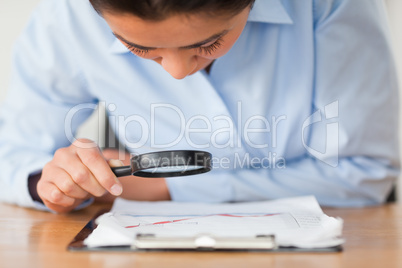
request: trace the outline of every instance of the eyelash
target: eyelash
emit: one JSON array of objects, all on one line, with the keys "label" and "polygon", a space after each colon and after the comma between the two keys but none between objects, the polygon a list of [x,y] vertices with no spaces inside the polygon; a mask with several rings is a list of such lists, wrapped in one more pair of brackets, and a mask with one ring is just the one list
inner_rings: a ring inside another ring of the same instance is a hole
[{"label": "eyelash", "polygon": [[[205,54],[210,55],[220,48],[222,44],[222,39],[220,38],[217,40],[212,44],[206,47],[200,47],[196,48],[200,54]],[[143,56],[149,52],[149,50],[145,49],[140,49],[130,45],[131,44],[127,44],[128,49],[135,54],[139,56]]]},{"label": "eyelash", "polygon": [[212,44],[206,47],[199,47],[198,49],[199,53],[203,54],[212,55],[212,53],[213,53],[221,47],[223,40],[220,38],[219,38]]},{"label": "eyelash", "polygon": [[139,56],[142,56],[148,53],[149,50],[147,49],[140,49],[135,47],[128,44],[127,45],[128,49],[132,52]]}]

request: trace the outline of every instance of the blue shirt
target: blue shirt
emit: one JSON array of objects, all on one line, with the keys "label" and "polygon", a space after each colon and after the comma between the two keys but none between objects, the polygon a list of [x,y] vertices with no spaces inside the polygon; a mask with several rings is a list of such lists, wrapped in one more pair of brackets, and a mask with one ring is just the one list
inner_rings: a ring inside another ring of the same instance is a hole
[{"label": "blue shirt", "polygon": [[257,0],[242,34],[229,52],[214,62],[209,73],[200,71],[182,80],[175,80],[156,63],[131,54],[113,35],[105,21],[93,10],[87,0],[46,0],[39,5],[15,46],[13,71],[8,98],[1,107],[0,130],[0,197],[2,201],[28,206],[37,206],[28,193],[27,182],[28,175],[40,171],[59,147],[70,146],[78,126],[85,121],[98,103],[103,102],[106,106],[110,122],[121,142],[129,151],[139,153],[158,150],[189,149],[205,150],[212,153],[214,169],[209,173],[190,177],[166,179],[173,200],[215,202],[259,200],[313,194],[323,206],[361,206],[382,203],[390,191],[399,173],[398,138],[398,103],[396,78],[385,11],[382,1],[370,0]]}]

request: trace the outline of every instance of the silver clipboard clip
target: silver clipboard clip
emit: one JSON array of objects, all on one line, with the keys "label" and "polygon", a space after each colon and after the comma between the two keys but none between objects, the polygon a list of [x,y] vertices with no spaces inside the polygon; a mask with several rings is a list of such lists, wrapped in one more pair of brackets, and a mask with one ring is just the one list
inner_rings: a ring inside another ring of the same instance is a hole
[{"label": "silver clipboard clip", "polygon": [[158,237],[153,234],[137,234],[136,238],[133,243],[131,248],[135,250],[213,250],[273,250],[277,249],[277,246],[274,235],[258,235],[254,237],[219,237],[207,234],[202,234],[192,237]]}]

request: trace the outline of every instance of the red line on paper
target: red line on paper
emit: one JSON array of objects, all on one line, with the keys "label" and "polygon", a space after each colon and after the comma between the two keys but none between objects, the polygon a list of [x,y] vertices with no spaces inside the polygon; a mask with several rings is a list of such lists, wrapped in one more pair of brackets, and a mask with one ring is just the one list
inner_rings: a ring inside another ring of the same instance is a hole
[{"label": "red line on paper", "polygon": [[[218,216],[227,217],[238,217],[242,218],[249,217],[267,217],[271,216],[278,215],[281,213],[276,213],[272,214],[254,215],[242,215],[224,214],[216,214],[203,216],[191,218],[178,219],[170,221],[165,221],[157,222],[146,224],[142,224],[144,227],[144,225],[147,226],[156,225],[173,223],[183,221],[199,218],[204,217]],[[140,224],[137,225],[127,226],[124,228],[135,228],[140,226]]]}]

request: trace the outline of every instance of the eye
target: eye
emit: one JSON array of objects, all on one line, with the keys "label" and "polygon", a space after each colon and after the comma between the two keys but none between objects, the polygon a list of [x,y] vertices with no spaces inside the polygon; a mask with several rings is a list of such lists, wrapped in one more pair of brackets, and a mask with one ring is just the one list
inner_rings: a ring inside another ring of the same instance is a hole
[{"label": "eye", "polygon": [[220,38],[213,43],[212,44],[205,47],[198,47],[199,53],[204,54],[211,55],[222,46],[223,40]]},{"label": "eye", "polygon": [[149,50],[147,49],[140,49],[136,47],[130,45],[126,43],[127,48],[133,53],[139,56],[143,56],[148,53]]}]

